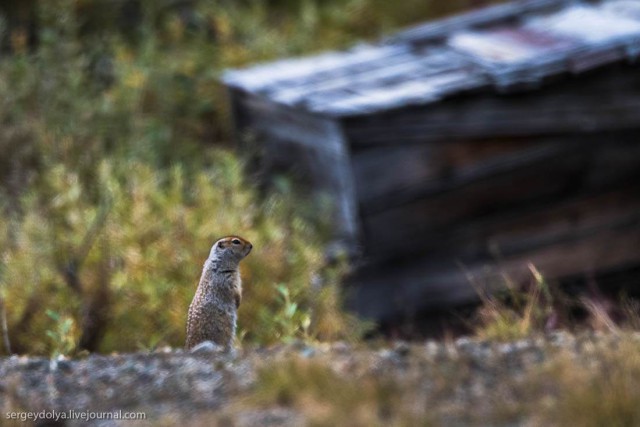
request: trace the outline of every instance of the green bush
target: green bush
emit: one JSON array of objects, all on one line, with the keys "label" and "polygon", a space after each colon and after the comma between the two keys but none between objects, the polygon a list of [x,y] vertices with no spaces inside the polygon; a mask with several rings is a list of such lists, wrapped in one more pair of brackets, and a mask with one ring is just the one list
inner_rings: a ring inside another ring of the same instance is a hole
[{"label": "green bush", "polygon": [[359,335],[359,323],[341,311],[338,287],[344,267],[324,268],[323,247],[329,237],[315,215],[305,214],[308,202],[289,194],[259,195],[243,175],[242,161],[223,148],[229,144],[227,100],[218,79],[221,70],[259,61],[346,46],[361,38],[377,36],[391,28],[462,7],[466,1],[438,9],[438,3],[411,1],[393,7],[380,0],[285,1],[192,1],[189,20],[179,13],[176,3],[141,0],[141,15],[132,31],[120,29],[117,12],[96,1],[38,1],[38,45],[30,49],[19,34],[8,34],[14,54],[0,60],[0,197],[0,319],[9,331],[2,334],[5,354],[8,335],[14,351],[44,354],[70,352],[72,346],[107,352],[149,348],[162,344],[183,345],[185,314],[209,247],[218,236],[235,232],[251,240],[257,249],[244,263],[245,295],[240,312],[240,332],[245,341],[262,343],[299,338],[320,340]]},{"label": "green bush", "polygon": [[[310,285],[323,268],[323,242],[320,230],[297,214],[293,200],[285,195],[273,195],[260,203],[254,191],[243,181],[241,164],[229,153],[217,152],[216,167],[198,172],[189,180],[180,165],[161,173],[142,162],[105,159],[98,165],[96,181],[100,183],[97,202],[87,194],[77,174],[61,165],[48,170],[42,179],[48,183],[49,198],[30,192],[22,199],[23,217],[14,225],[13,244],[3,250],[4,267],[1,283],[7,304],[9,329],[16,349],[37,353],[60,352],[61,343],[45,339],[44,334],[66,340],[69,333],[80,346],[105,351],[151,348],[160,344],[183,345],[186,312],[199,278],[201,267],[212,243],[222,234],[237,233],[254,242],[255,250],[244,263],[245,296],[240,311],[240,323],[245,339],[253,342],[268,343],[293,337],[331,339],[351,335],[352,319],[339,310],[337,279],[327,280],[318,291]],[[55,323],[62,318],[76,319],[63,333]]]}]

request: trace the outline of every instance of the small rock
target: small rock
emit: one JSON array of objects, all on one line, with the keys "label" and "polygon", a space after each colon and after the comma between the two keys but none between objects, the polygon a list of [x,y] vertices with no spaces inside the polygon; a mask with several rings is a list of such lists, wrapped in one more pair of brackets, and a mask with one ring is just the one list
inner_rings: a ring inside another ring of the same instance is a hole
[{"label": "small rock", "polygon": [[214,352],[220,352],[224,351],[223,347],[216,344],[211,341],[204,341],[191,349],[189,353],[196,354],[204,354]]},{"label": "small rock", "polygon": [[172,353],[173,351],[173,349],[169,346],[162,346],[164,347],[157,348],[155,351],[155,353]]},{"label": "small rock", "polygon": [[425,345],[426,354],[431,357],[435,357],[436,356],[440,353],[440,349],[441,347],[437,342],[433,341],[427,341]]},{"label": "small rock", "polygon": [[405,357],[409,355],[411,349],[409,344],[403,341],[399,341],[395,343],[393,348],[396,354],[401,357]]},{"label": "small rock", "polygon": [[331,350],[337,354],[344,354],[348,353],[351,349],[349,345],[343,341],[339,341],[334,343],[331,345]]},{"label": "small rock", "polygon": [[314,356],[316,354],[316,350],[312,347],[306,347],[302,349],[301,349],[299,353],[302,357],[306,358],[310,358]]}]

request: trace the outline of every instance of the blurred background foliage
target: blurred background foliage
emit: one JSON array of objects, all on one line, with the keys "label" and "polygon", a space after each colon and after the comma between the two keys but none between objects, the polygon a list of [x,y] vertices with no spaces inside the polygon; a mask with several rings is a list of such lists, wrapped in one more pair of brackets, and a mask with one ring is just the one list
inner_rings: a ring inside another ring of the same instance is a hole
[{"label": "blurred background foliage", "polygon": [[82,349],[105,352],[153,348],[160,345],[181,346],[184,340],[185,316],[210,245],[221,235],[237,233],[252,241],[256,249],[244,264],[245,296],[240,312],[240,338],[246,342],[269,343],[284,340],[354,338],[362,332],[361,324],[340,309],[339,281],[345,265],[325,266],[323,251],[329,225],[285,186],[268,194],[258,193],[244,173],[242,161],[231,150],[230,123],[224,92],[217,79],[223,69],[271,59],[348,46],[359,39],[376,37],[394,28],[483,3],[476,1],[407,0],[399,3],[382,0],[227,0],[210,1],[130,0],[14,0],[0,4],[0,210],[0,318],[4,330],[2,351],[41,354],[69,353]]}]

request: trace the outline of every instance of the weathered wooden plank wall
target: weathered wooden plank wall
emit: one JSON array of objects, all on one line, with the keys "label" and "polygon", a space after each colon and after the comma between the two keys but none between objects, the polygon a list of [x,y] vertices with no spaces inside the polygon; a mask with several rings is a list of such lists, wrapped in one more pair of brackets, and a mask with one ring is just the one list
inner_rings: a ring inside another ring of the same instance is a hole
[{"label": "weathered wooden plank wall", "polygon": [[432,142],[443,142],[464,139],[503,136],[527,136],[564,133],[587,133],[613,129],[633,129],[638,127],[640,112],[640,66],[631,64],[618,64],[569,79],[563,79],[534,91],[508,95],[501,95],[494,92],[483,91],[471,96],[467,95],[450,98],[426,108],[407,108],[380,114],[359,116],[344,120],[347,136],[354,147],[384,144],[402,144]]},{"label": "weathered wooden plank wall", "polygon": [[[437,236],[448,236],[453,239],[480,218],[486,219],[495,216],[495,222],[499,224],[511,215],[538,207],[545,208],[551,204],[560,202],[569,197],[596,193],[604,188],[619,187],[630,181],[640,179],[640,148],[635,142],[593,143],[588,148],[580,145],[580,141],[568,142],[558,141],[554,150],[549,149],[537,156],[528,156],[526,152],[519,162],[506,159],[504,163],[477,168],[483,173],[465,174],[466,170],[446,172],[439,177],[426,182],[420,187],[418,182],[390,194],[384,199],[378,199],[377,204],[370,204],[370,209],[361,208],[361,218],[368,254],[373,257],[382,258],[391,256],[401,248],[430,247],[429,238]],[[620,156],[627,156],[624,162],[606,161]],[[387,163],[389,169],[401,168],[402,164]]]},{"label": "weathered wooden plank wall", "polygon": [[264,154],[275,164],[316,177],[312,184],[335,194],[341,236],[362,249],[357,272],[350,281],[352,307],[365,316],[386,320],[414,311],[451,306],[477,299],[472,283],[488,287],[503,286],[505,273],[517,282],[531,276],[527,266],[532,263],[551,279],[572,280],[593,275],[604,280],[640,280],[640,6],[637,2],[560,0],[522,0],[411,28],[380,43],[360,45],[347,52],[333,52],[310,58],[286,60],[226,74],[225,81],[242,96],[243,129],[258,129]]},{"label": "weathered wooden plank wall", "polygon": [[[639,132],[616,132],[597,134],[511,140],[502,142],[494,140],[419,145],[435,154],[424,158],[432,161],[435,171],[427,179],[417,173],[413,182],[405,173],[395,192],[390,188],[376,199],[366,199],[360,203],[365,253],[364,264],[353,280],[353,305],[361,313],[379,320],[405,311],[468,303],[477,297],[473,282],[481,286],[497,286],[503,274],[510,275],[516,282],[527,277],[529,263],[534,264],[550,278],[562,278],[593,273],[605,273],[613,269],[640,267],[640,155]],[[381,147],[377,162],[388,170],[402,169],[405,156],[385,156],[388,147]],[[369,152],[367,167],[373,170],[373,152]],[[358,172],[364,169],[355,167],[356,184],[360,182]],[[391,294],[397,301],[385,306]],[[415,146],[399,146],[413,153]]]}]

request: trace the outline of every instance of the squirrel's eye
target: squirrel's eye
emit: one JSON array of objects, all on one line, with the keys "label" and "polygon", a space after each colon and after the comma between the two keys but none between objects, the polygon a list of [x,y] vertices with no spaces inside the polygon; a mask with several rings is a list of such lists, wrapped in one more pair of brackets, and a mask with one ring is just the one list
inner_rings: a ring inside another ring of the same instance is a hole
[{"label": "squirrel's eye", "polygon": [[232,242],[232,243],[237,245],[241,244],[241,241],[237,239],[233,239]]}]

